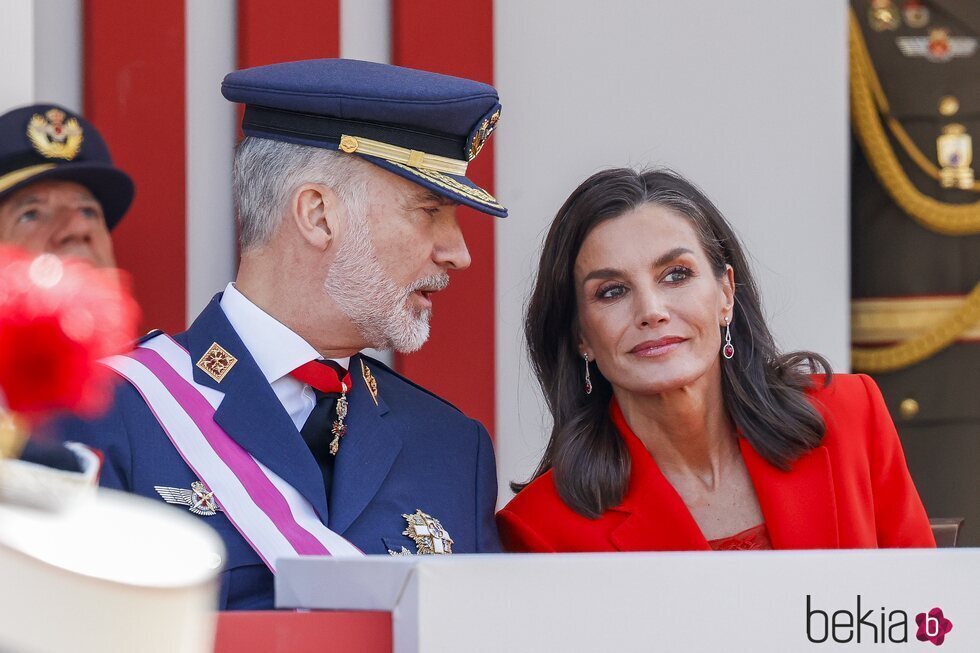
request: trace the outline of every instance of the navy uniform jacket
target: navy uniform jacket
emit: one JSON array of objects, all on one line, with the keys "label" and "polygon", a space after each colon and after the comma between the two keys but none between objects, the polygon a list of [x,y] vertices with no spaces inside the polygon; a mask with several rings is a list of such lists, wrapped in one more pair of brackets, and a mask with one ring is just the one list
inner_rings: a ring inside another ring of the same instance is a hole
[{"label": "navy uniform jacket", "polygon": [[[327,525],[369,555],[417,549],[414,541],[402,534],[407,524],[402,515],[420,510],[439,520],[454,541],[453,553],[497,552],[501,549],[493,517],[497,488],[492,443],[481,424],[367,356],[351,357],[352,388],[349,395],[348,429],[336,458],[329,505],[318,466],[298,430],[220,308],[217,295],[187,331],[175,337],[195,362],[216,342],[239,360],[219,384],[195,366],[195,381],[225,393],[214,420],[250,454],[290,484],[312,504]],[[70,421],[63,425],[64,437],[101,449],[106,454],[100,484],[161,500],[154,485],[189,489],[196,477],[184,462],[134,387],[122,380],[117,389],[113,409],[97,422]],[[222,512],[210,517],[198,517],[218,532],[227,549],[219,607],[223,609],[267,609],[273,607],[273,575]],[[376,406],[361,374],[362,360],[377,381],[378,401]]]}]

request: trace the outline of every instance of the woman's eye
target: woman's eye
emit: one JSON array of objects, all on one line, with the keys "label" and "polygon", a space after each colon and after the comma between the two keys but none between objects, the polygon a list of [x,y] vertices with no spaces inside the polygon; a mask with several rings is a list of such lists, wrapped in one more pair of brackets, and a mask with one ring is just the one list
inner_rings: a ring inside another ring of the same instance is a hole
[{"label": "woman's eye", "polygon": [[692,276],[692,272],[689,268],[683,267],[672,268],[664,277],[664,280],[670,283],[678,283],[687,279]]},{"label": "woman's eye", "polygon": [[616,284],[618,285],[602,286],[597,292],[596,296],[601,299],[613,299],[618,298],[624,295],[626,291],[625,286]]}]

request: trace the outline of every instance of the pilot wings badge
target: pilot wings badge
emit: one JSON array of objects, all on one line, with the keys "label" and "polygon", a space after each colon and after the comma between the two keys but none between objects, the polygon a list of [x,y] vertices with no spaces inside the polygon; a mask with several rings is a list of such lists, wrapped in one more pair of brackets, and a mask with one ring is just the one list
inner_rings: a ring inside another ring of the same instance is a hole
[{"label": "pilot wings badge", "polygon": [[451,554],[454,541],[438,520],[418,509],[414,513],[401,515],[407,520],[408,527],[402,534],[411,538],[416,543],[418,555],[431,554]]},{"label": "pilot wings badge", "polygon": [[186,506],[194,514],[202,516],[212,516],[221,510],[214,499],[213,492],[209,491],[201,481],[194,481],[191,485],[191,489],[176,488],[163,486],[154,486],[155,490],[167,503]]}]

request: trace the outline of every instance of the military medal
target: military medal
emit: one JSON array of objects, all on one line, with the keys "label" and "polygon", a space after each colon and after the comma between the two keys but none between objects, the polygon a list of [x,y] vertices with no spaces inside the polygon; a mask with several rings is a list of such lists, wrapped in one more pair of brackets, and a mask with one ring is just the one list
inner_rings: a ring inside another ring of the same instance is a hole
[{"label": "military medal", "polygon": [[347,427],[344,421],[348,413],[348,402],[347,397],[348,387],[345,382],[341,382],[341,395],[337,398],[336,409],[337,416],[332,426],[331,432],[333,437],[328,449],[333,456],[338,454],[341,438],[346,434]]},{"label": "military medal", "polygon": [[941,184],[945,188],[951,188],[956,187],[967,190],[972,188],[974,183],[974,172],[971,167],[972,159],[972,139],[962,124],[954,123],[945,127],[942,134],[937,139],[937,153],[939,162],[941,166],[940,175]]},{"label": "military medal", "polygon": [[897,8],[891,0],[872,0],[868,13],[869,23],[872,29],[879,32],[889,30],[895,30],[899,27],[900,19]]},{"label": "military medal", "polygon": [[419,554],[451,554],[454,541],[438,520],[418,509],[412,514],[401,515],[406,519],[408,526],[402,534],[411,538],[416,544]]},{"label": "military medal", "polygon": [[896,38],[896,44],[902,54],[908,57],[922,57],[933,63],[944,63],[954,58],[971,57],[976,52],[978,43],[976,38],[967,36],[957,36],[951,37],[948,30],[944,28],[934,28],[929,31],[929,36],[900,36]]},{"label": "military medal", "polygon": [[212,516],[222,510],[215,501],[213,493],[200,481],[193,481],[190,490],[163,486],[154,486],[154,488],[167,503],[187,506],[191,513],[202,516]]},{"label": "military medal", "polygon": [[929,23],[930,17],[930,10],[919,0],[907,0],[903,6],[903,15],[905,22],[910,28],[917,29],[923,28]]}]

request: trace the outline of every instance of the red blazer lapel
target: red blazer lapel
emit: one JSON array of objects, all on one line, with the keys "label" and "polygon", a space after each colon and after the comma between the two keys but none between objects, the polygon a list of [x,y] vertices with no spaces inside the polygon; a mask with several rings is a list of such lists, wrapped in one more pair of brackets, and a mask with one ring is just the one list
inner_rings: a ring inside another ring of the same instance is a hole
[{"label": "red blazer lapel", "polygon": [[754,486],[774,549],[831,549],[839,547],[837,510],[831,465],[828,450],[822,446],[815,448],[794,462],[790,471],[784,472],[771,465],[755,451],[743,436],[739,441],[741,451]]},{"label": "red blazer lapel", "polygon": [[628,491],[622,503],[610,512],[625,514],[625,518],[610,532],[610,542],[618,551],[647,551],[706,550],[710,548],[700,529],[681,498],[663,475],[652,457],[637,437],[631,432],[617,404],[614,400],[611,407],[611,416],[625,443],[631,460],[631,471]]}]

